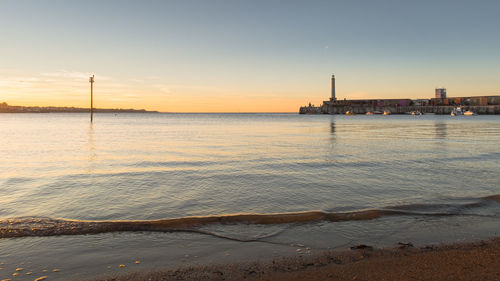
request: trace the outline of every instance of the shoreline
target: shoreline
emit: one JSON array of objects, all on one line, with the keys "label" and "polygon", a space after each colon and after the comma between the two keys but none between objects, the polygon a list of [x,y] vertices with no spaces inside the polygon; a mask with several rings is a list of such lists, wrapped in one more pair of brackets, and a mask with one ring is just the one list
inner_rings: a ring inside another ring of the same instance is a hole
[{"label": "shoreline", "polygon": [[141,271],[120,275],[101,277],[92,280],[148,280],[152,281],[159,280],[281,280],[291,281],[296,280],[500,280],[500,236],[484,241],[444,244],[429,246],[415,247],[410,243],[401,243],[392,248],[379,248],[362,245],[345,251],[331,250],[322,251],[311,255],[302,255],[294,257],[283,257],[269,261],[238,262],[223,264],[202,264],[163,270]]}]

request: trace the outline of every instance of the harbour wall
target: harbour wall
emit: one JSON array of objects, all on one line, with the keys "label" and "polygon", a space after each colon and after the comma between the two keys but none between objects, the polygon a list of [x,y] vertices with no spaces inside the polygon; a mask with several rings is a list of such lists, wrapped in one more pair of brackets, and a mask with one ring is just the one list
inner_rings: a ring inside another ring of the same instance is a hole
[{"label": "harbour wall", "polygon": [[[347,106],[349,105],[343,106],[327,104],[324,104],[320,107],[313,107],[309,106],[300,108],[299,113],[302,114],[344,114],[348,111],[357,114],[364,114],[368,112],[372,112],[377,111],[381,112],[388,111],[392,114],[405,114],[414,111],[419,111],[423,113],[446,114],[450,114],[457,106]],[[492,105],[488,106],[462,106],[463,111],[469,110],[481,115],[495,114],[500,115],[500,105]]]},{"label": "harbour wall", "polygon": [[300,107],[299,112],[299,114],[328,114],[328,112],[324,112],[323,109],[323,107],[307,106],[303,106],[305,107]]}]

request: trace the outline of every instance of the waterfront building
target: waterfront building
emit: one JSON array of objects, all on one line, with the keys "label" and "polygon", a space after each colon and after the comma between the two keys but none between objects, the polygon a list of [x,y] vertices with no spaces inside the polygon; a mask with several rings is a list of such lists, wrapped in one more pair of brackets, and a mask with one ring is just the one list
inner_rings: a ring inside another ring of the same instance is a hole
[{"label": "waterfront building", "polygon": [[450,106],[454,105],[469,106],[481,106],[500,105],[500,96],[473,96],[469,97],[451,97],[442,99],[440,98],[435,98],[431,99],[432,105],[441,106]]},{"label": "waterfront building", "polygon": [[438,99],[438,98],[441,99],[445,99],[446,97],[446,88],[436,88],[435,91],[435,98]]},{"label": "waterfront building", "polygon": [[480,96],[458,97],[447,97],[446,88],[435,88],[435,97],[430,99],[408,99],[404,98],[390,99],[357,99],[359,100],[347,99],[337,100],[335,88],[335,75],[331,76],[331,96],[329,100],[323,101],[322,106],[316,106],[312,105],[300,107],[299,113],[304,114],[344,114],[347,112],[358,114],[364,114],[368,112],[381,112],[388,111],[395,114],[403,114],[415,111],[425,113],[448,114],[458,106],[464,107],[469,110],[473,110],[479,114],[500,114],[500,96]]}]

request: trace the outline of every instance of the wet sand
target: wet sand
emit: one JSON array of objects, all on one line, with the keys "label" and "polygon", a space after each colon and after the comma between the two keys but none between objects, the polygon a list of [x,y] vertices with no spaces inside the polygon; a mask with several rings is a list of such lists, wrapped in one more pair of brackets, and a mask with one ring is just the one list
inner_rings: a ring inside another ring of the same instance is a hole
[{"label": "wet sand", "polygon": [[220,265],[213,265],[185,267],[171,270],[148,272],[138,272],[99,280],[217,280],[367,280],[500,280],[500,237],[485,241],[467,243],[420,247],[414,247],[410,245],[396,245],[391,249],[375,249],[363,247],[344,251],[326,251],[310,255],[301,255],[265,262],[239,263]]}]

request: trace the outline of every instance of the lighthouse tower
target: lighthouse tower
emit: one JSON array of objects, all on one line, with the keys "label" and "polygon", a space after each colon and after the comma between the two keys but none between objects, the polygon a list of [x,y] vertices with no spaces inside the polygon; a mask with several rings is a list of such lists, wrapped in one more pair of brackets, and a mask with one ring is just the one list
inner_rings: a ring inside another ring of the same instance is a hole
[{"label": "lighthouse tower", "polygon": [[336,76],[332,75],[331,82],[331,99],[329,100],[334,101],[336,100],[335,91],[335,77]]}]

